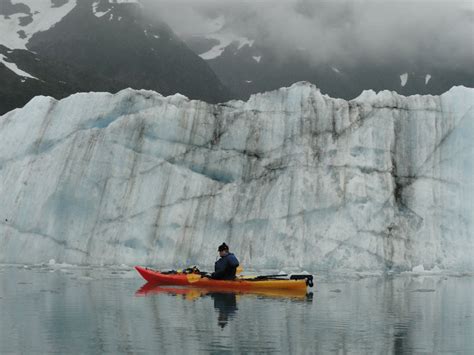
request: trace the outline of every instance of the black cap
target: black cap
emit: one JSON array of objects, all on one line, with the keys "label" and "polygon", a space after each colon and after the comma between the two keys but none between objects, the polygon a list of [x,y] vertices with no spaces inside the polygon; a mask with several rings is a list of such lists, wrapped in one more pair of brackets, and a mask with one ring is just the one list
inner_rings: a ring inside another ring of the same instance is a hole
[{"label": "black cap", "polygon": [[223,243],[218,247],[218,251],[220,252],[221,251],[225,251],[227,250],[228,252],[229,248],[226,244],[225,242]]}]

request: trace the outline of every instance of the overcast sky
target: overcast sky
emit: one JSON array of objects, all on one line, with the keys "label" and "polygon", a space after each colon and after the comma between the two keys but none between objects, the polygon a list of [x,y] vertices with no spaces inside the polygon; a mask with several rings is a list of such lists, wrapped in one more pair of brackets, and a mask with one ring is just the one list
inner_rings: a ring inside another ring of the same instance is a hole
[{"label": "overcast sky", "polygon": [[351,62],[362,60],[382,61],[412,58],[417,59],[422,58],[441,65],[458,66],[472,66],[474,55],[474,1],[446,0],[442,1],[424,0],[397,1],[385,0],[334,0],[328,1],[305,0],[141,0],[153,5],[157,16],[161,17],[181,37],[213,31],[212,20],[223,14],[228,30],[255,40],[259,43],[274,48],[280,56],[288,56],[304,47],[311,61],[319,63],[333,60]]}]

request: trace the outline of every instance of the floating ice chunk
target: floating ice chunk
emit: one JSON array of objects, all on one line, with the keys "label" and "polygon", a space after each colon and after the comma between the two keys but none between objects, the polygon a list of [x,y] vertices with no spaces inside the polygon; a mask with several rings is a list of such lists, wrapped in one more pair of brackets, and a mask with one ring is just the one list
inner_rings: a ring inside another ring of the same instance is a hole
[{"label": "floating ice chunk", "polygon": [[434,289],[429,289],[419,288],[421,289],[417,289],[410,291],[413,292],[418,292],[422,293],[433,292],[437,291]]},{"label": "floating ice chunk", "polygon": [[423,265],[419,265],[417,266],[416,266],[412,268],[412,272],[418,273],[426,271],[425,270]]},{"label": "floating ice chunk", "polygon": [[331,67],[331,69],[335,72],[339,74],[340,72],[340,70],[339,69],[335,67]]},{"label": "floating ice chunk", "polygon": [[412,270],[413,273],[426,274],[437,274],[442,273],[442,270],[436,265],[431,269],[425,269],[423,265],[419,265],[415,267]]},{"label": "floating ice chunk", "polygon": [[252,58],[258,63],[259,63],[262,57],[263,56],[253,56]]},{"label": "floating ice chunk", "polygon": [[56,263],[55,259],[50,259],[48,263],[50,265],[55,265]]},{"label": "floating ice chunk", "polygon": [[94,279],[93,277],[87,276],[82,276],[78,277],[78,280],[83,281],[93,281]]}]

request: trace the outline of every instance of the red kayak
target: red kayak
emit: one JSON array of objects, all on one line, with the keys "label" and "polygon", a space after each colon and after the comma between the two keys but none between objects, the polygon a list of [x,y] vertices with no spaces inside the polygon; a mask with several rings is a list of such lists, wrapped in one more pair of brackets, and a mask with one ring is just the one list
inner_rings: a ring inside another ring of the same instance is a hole
[{"label": "red kayak", "polygon": [[265,276],[239,277],[233,280],[216,280],[202,275],[202,273],[163,272],[144,267],[136,266],[136,269],[144,279],[153,284],[158,285],[171,285],[188,286],[204,288],[212,288],[242,290],[269,290],[273,289],[286,290],[306,290],[307,285],[313,287],[313,277],[310,275],[293,275],[290,279],[286,278],[270,277]]}]

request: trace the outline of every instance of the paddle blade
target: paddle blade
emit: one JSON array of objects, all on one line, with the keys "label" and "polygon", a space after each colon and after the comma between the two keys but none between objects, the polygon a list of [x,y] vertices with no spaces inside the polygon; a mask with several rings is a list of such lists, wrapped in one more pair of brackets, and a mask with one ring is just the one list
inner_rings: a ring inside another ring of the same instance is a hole
[{"label": "paddle blade", "polygon": [[242,273],[244,271],[243,267],[239,265],[236,270],[236,273],[237,275]]}]

